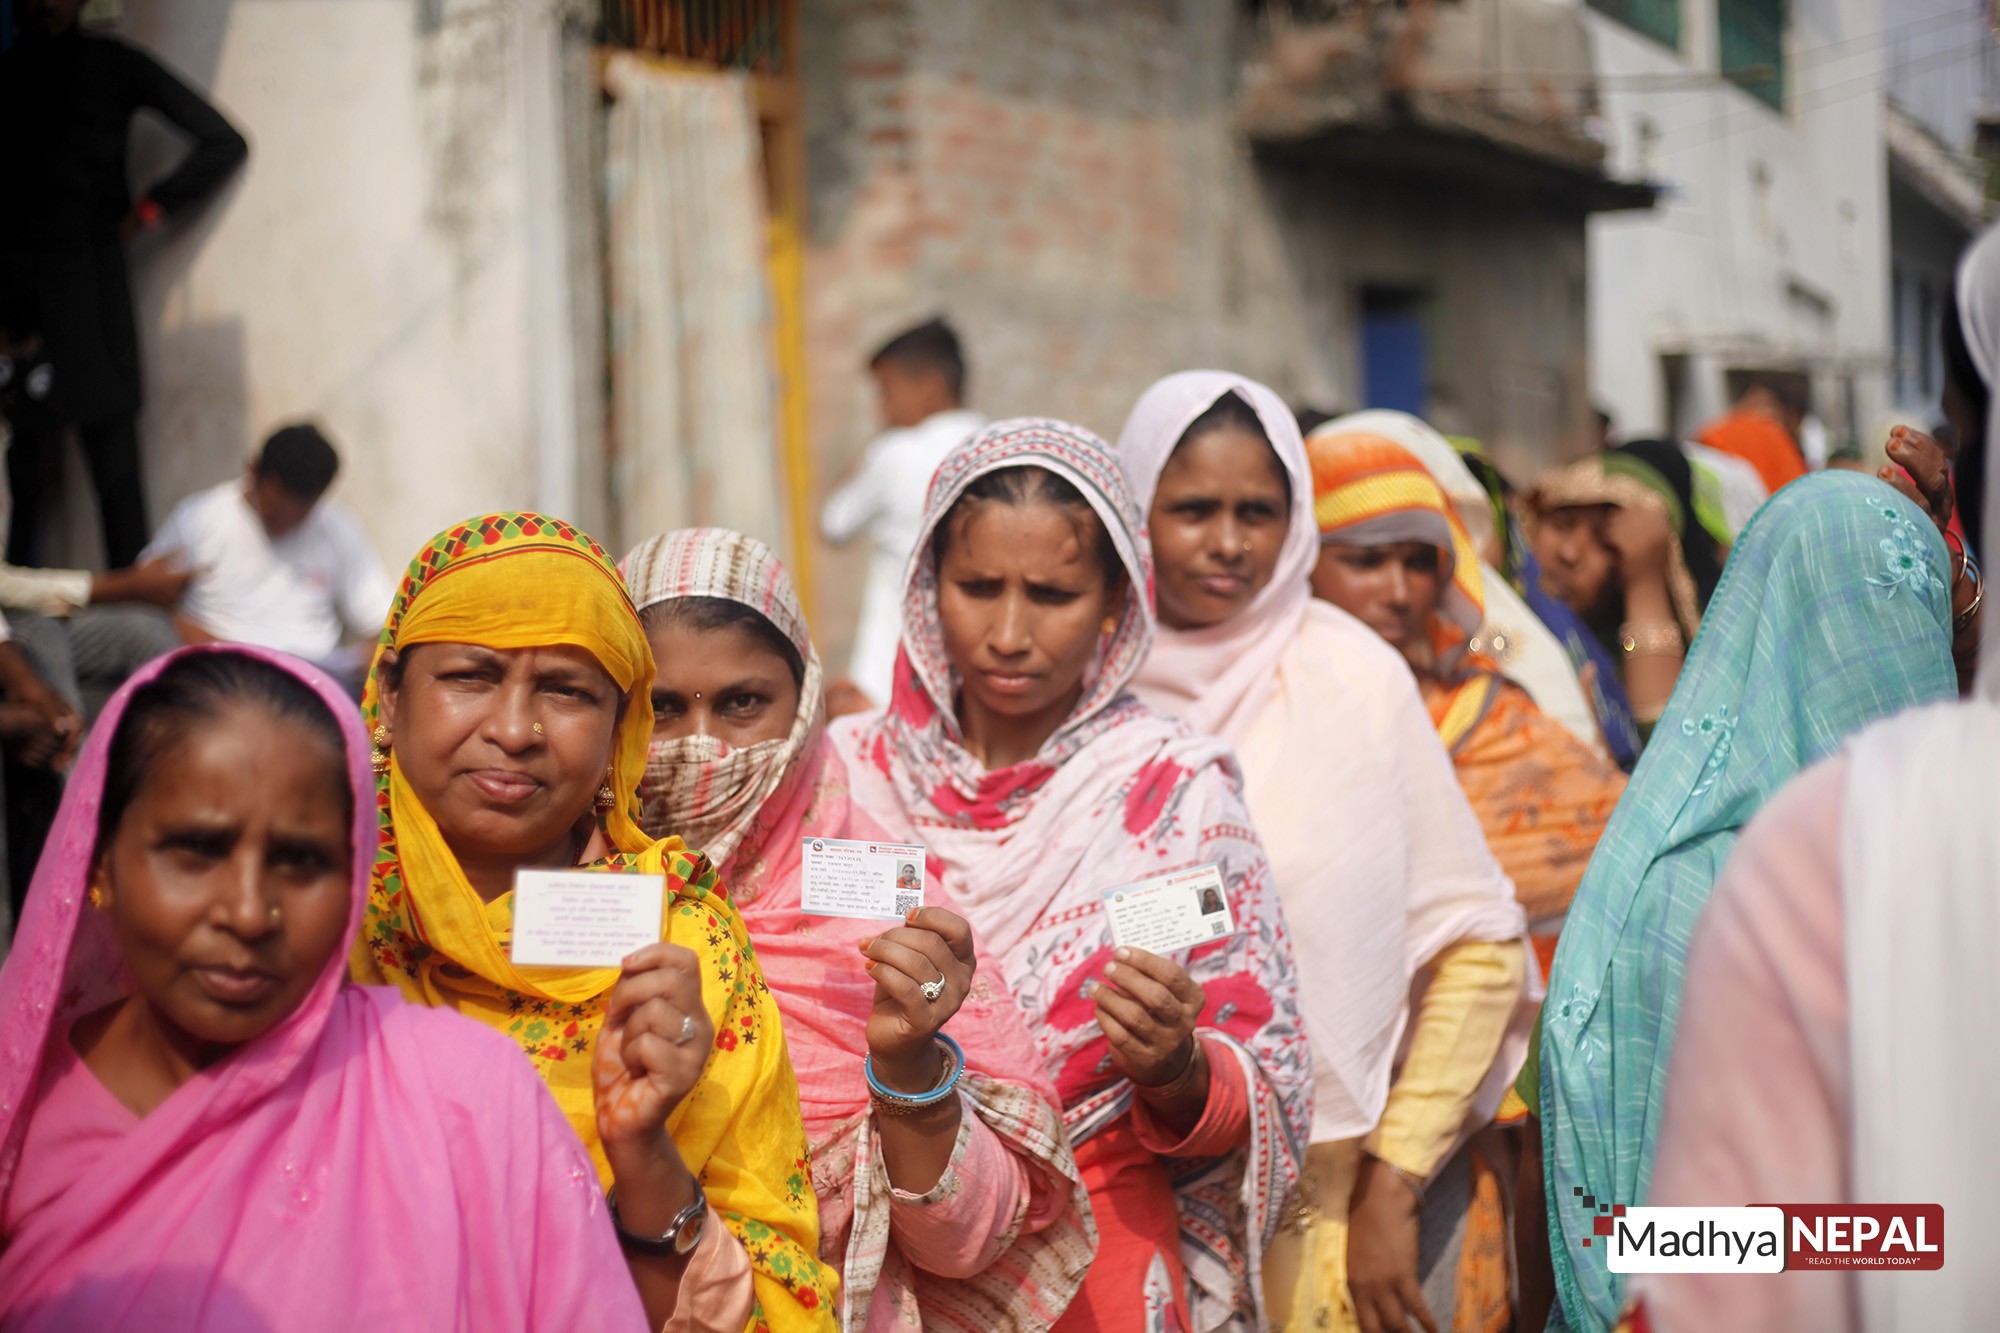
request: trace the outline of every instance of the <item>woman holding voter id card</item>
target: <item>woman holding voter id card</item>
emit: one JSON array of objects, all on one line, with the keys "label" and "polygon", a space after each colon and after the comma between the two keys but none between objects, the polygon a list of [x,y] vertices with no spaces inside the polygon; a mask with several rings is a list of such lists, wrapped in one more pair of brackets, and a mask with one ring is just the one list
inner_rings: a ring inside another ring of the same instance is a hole
[{"label": "woman holding voter id card", "polygon": [[[1139,398],[1119,438],[1119,458],[1148,519],[1163,630],[1133,684],[1144,700],[1232,743],[1241,755],[1247,803],[1266,845],[1303,966],[1299,984],[1314,1061],[1315,1109],[1305,1183],[1270,1280],[1273,1323],[1308,1328],[1402,1329],[1408,1321],[1449,1326],[1466,1189],[1464,1157],[1454,1150],[1492,1117],[1523,1058],[1540,987],[1529,966],[1523,913],[1492,855],[1403,659],[1361,622],[1309,593],[1319,545],[1310,465],[1293,415],[1268,387],[1234,374],[1200,370],[1165,377]],[[1445,1231],[1443,1243],[1422,1244],[1421,1220]]]},{"label": "woman holding voter id card", "polygon": [[[350,963],[356,981],[396,986],[412,1002],[453,1008],[508,1035],[523,1049],[590,1151],[628,1263],[654,1327],[795,1330],[834,1328],[838,1277],[817,1260],[818,1224],[795,1078],[755,950],[710,863],[675,839],[651,839],[633,818],[652,728],[652,652],[615,566],[589,537],[557,519],[519,512],[479,517],[442,532],[417,554],[392,604],[362,704],[373,743],[381,837],[362,931]],[[517,921],[531,905],[520,894],[541,871],[630,873],[633,884],[667,889],[656,936],[610,966],[517,966]]]},{"label": "woman holding voter id card", "polygon": [[[1261,1326],[1260,1264],[1296,1175],[1309,1114],[1309,1058],[1301,1031],[1290,943],[1263,855],[1240,799],[1230,750],[1150,711],[1126,688],[1152,640],[1151,573],[1138,514],[1108,446],[1084,430],[1052,420],[997,422],[949,454],[932,481],[923,534],[910,564],[896,682],[885,712],[837,721],[831,730],[858,805],[897,836],[923,843],[1029,1022],[1044,1076],[1054,1083],[1100,1234],[1098,1254],[1058,1329],[1149,1330]],[[1185,880],[1181,916],[1206,925],[1165,955],[1114,941],[1113,897],[1158,896],[1160,877]],[[1228,897],[1227,923],[1198,913],[1198,884],[1218,876]]]},{"label": "woman holding voter id card", "polygon": [[[705,851],[727,880],[780,1007],[802,1098],[827,1261],[841,1270],[841,1326],[857,1332],[920,1324],[932,1333],[978,1333],[1045,1328],[1070,1302],[1096,1249],[1086,1197],[1064,1132],[1058,1099],[995,960],[979,955],[969,923],[916,855],[878,855],[875,916],[829,915],[809,895],[806,843],[888,844],[894,838],[850,801],[847,769],[826,736],[823,671],[788,571],[761,541],[729,530],[692,529],[650,538],[620,563],[652,645],[654,734],[640,794],[642,827],[654,835],[676,834]],[[899,920],[894,907],[909,894],[922,904]]]}]

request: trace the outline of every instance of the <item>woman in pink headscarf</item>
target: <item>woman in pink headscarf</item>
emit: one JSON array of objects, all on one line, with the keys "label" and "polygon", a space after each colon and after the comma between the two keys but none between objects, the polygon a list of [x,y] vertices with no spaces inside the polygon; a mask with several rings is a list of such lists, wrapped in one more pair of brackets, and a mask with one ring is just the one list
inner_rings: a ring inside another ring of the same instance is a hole
[{"label": "woman in pink headscarf", "polygon": [[1457,1239],[1423,1246],[1419,1218],[1452,1237],[1466,1215],[1464,1158],[1454,1150],[1491,1118],[1522,1061],[1540,987],[1528,964],[1524,917],[1467,801],[1405,661],[1365,624],[1312,596],[1308,581],[1321,547],[1310,467],[1293,415],[1269,388],[1232,373],[1197,371],[1165,377],[1139,398],[1119,439],[1118,457],[1147,516],[1158,577],[1159,638],[1133,683],[1141,699],[1235,745],[1243,764],[1247,805],[1266,846],[1302,964],[1299,982],[1314,1064],[1315,1116],[1296,1225],[1296,1262],[1274,1274],[1274,1319],[1317,1328],[1397,1329],[1453,1308]]},{"label": "woman in pink headscarf", "polygon": [[362,916],[377,833],[366,743],[350,699],[319,671],[261,649],[186,648],[145,668],[108,704],[70,780],[0,984],[0,1326],[8,1330],[229,1330],[643,1329],[647,1324],[582,1145],[512,1041],[448,1012],[408,1006],[392,991],[344,986],[346,951]]},{"label": "woman in pink headscarf", "polygon": [[[798,1078],[820,1211],[822,1259],[841,1271],[842,1328],[869,1333],[917,1324],[934,1333],[989,1333],[1046,1328],[1069,1304],[1095,1251],[1095,1234],[1054,1091],[998,967],[976,950],[970,927],[940,883],[900,864],[896,887],[920,891],[922,905],[902,923],[807,914],[801,900],[802,849],[806,839],[897,840],[850,800],[847,768],[826,736],[823,672],[788,571],[761,541],[726,529],[691,529],[648,539],[620,564],[654,651],[654,733],[640,793],[642,826],[653,836],[679,835],[718,865],[761,958]],[[946,1025],[963,1055],[954,1093],[918,1109],[899,1104],[895,1089],[932,1090],[955,1062],[937,1038]],[[889,1095],[871,1094],[869,1070]]]},{"label": "woman in pink headscarf", "polygon": [[[1108,446],[1084,430],[1052,420],[999,421],[949,455],[933,480],[922,537],[908,571],[901,661],[888,710],[834,725],[857,803],[900,837],[923,844],[1028,1018],[1044,1074],[1054,1082],[1100,1233],[1100,1251],[1059,1330],[1263,1328],[1260,1267],[1295,1175],[1310,1103],[1290,944],[1227,746],[1160,716],[1131,696],[1127,686],[1152,640],[1151,573],[1138,514]],[[1113,944],[1103,898],[1112,890],[1206,863],[1219,867],[1235,932],[1167,956]]]}]

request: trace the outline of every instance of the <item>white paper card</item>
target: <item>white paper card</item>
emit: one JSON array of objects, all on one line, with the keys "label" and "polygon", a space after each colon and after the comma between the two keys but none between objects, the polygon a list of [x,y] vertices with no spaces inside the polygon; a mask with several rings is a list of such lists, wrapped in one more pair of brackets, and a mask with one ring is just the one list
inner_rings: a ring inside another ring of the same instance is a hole
[{"label": "white paper card", "polygon": [[1220,869],[1215,863],[1175,872],[1105,892],[1103,900],[1115,945],[1142,949],[1163,956],[1230,935],[1235,930]]},{"label": "white paper card", "polygon": [[923,902],[925,848],[920,845],[905,845],[825,838],[804,838],[800,889],[803,911],[814,914],[855,918],[899,920]]},{"label": "white paper card", "polygon": [[605,967],[618,965],[629,953],[662,939],[663,875],[565,870],[517,870],[513,894],[513,932],[510,957],[517,966]]}]

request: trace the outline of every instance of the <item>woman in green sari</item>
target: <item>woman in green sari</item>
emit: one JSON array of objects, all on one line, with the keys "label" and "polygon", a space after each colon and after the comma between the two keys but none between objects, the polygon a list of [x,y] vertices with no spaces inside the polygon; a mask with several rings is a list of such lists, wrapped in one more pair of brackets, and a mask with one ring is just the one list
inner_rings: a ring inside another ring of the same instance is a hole
[{"label": "woman in green sari", "polygon": [[1601,1252],[1584,1248],[1593,1218],[1578,1194],[1606,1204],[1645,1201],[1689,938],[1740,829],[1780,786],[1874,720],[1957,694],[1951,655],[1953,559],[1926,513],[1874,477],[1820,472],[1784,488],[1746,525],[1711,601],[1673,694],[1570,908],[1543,1015],[1538,1088],[1545,1189],[1558,1307],[1550,1315],[1549,1329],[1604,1330],[1616,1321],[1624,1280],[1606,1269]]}]

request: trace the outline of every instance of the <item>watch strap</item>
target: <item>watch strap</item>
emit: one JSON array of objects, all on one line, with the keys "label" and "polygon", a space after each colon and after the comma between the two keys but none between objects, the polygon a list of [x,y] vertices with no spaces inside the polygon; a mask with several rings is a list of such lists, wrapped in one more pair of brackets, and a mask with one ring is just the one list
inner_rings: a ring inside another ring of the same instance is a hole
[{"label": "watch strap", "polygon": [[704,1230],[708,1204],[700,1179],[693,1178],[694,1198],[671,1219],[665,1231],[656,1237],[634,1233],[626,1227],[618,1210],[615,1183],[607,1194],[606,1201],[615,1230],[622,1246],[633,1252],[666,1257],[686,1256],[698,1246]]}]

